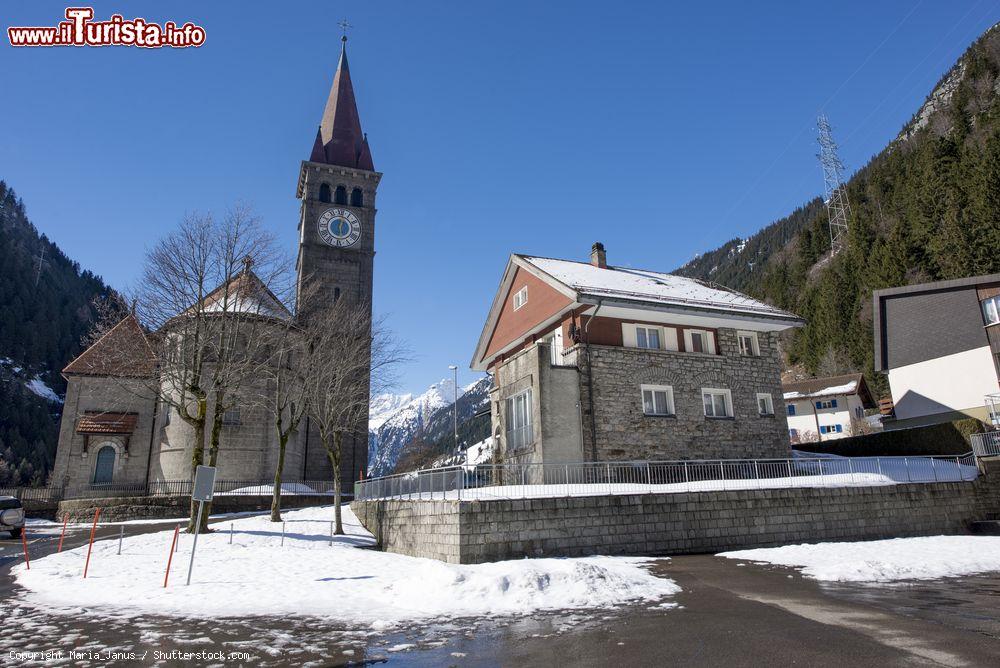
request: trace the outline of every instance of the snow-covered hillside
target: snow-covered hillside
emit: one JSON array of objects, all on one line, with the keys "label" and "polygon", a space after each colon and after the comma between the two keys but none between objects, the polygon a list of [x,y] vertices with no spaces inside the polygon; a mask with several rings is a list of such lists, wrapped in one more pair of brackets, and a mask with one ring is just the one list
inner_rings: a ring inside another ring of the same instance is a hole
[{"label": "snow-covered hillside", "polygon": [[[420,433],[433,413],[443,407],[452,405],[454,401],[454,382],[449,379],[443,379],[415,398],[410,395],[382,395],[373,401],[369,426],[369,475],[382,475],[392,470],[406,445],[410,443],[415,436]],[[459,396],[463,395],[467,388],[459,388]]]}]

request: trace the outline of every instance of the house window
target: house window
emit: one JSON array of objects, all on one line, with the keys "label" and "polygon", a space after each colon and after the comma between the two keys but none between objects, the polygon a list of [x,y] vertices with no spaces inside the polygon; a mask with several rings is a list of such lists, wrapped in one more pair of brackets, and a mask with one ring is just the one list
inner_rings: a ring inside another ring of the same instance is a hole
[{"label": "house window", "polygon": [[657,416],[670,416],[674,415],[673,393],[671,386],[647,385],[641,385],[641,389],[643,409],[644,415]]},{"label": "house window", "polygon": [[820,426],[820,434],[842,433],[843,427],[840,423],[835,425],[824,425]]},{"label": "house window", "polygon": [[819,409],[826,409],[837,408],[838,404],[836,398],[831,400],[824,400],[815,402],[816,408]]},{"label": "house window", "polygon": [[685,330],[684,334],[685,340],[685,349],[689,352],[715,354],[715,348],[713,335],[709,332],[704,330]]},{"label": "house window", "polygon": [[225,425],[241,425],[240,407],[234,407],[224,411],[222,419],[222,423]]},{"label": "house window", "polygon": [[722,418],[733,417],[731,393],[729,389],[703,388],[702,391],[705,417]]},{"label": "house window", "polygon": [[113,482],[114,469],[116,454],[114,446],[110,444],[106,444],[98,449],[93,480],[94,485],[101,484],[109,484]]},{"label": "house window", "polygon": [[527,303],[528,297],[528,289],[526,285],[519,290],[515,293],[513,301],[513,306],[514,310],[518,310]]},{"label": "house window", "polygon": [[992,324],[1000,323],[1000,295],[982,300],[982,307],[984,319],[987,325]]},{"label": "house window", "polygon": [[794,404],[788,404],[787,407],[787,414],[790,416],[795,416],[796,414],[796,408]]},{"label": "house window", "polygon": [[796,439],[798,436],[798,430],[793,428],[789,430],[789,435],[791,439]]},{"label": "house window", "polygon": [[859,407],[855,407],[855,414],[856,418],[861,419],[864,417],[863,411],[863,407],[857,406]]},{"label": "house window", "polygon": [[526,446],[533,442],[532,421],[531,422],[532,411],[531,390],[530,389],[506,399],[506,431],[507,449],[515,450]]},{"label": "house window", "polygon": [[757,393],[756,396],[759,414],[762,416],[769,416],[774,415],[773,401],[771,395],[767,393]]},{"label": "house window", "polygon": [[738,339],[740,355],[745,356],[759,356],[759,349],[757,335],[755,332],[738,332]]},{"label": "house window", "polygon": [[660,332],[658,328],[642,327],[636,327],[636,347],[646,349],[661,349],[660,336]]}]

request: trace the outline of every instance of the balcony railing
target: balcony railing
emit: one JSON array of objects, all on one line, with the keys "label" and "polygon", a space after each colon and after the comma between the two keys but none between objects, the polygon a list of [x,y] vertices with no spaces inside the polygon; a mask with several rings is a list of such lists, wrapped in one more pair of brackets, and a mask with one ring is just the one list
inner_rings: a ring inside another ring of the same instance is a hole
[{"label": "balcony railing", "polygon": [[974,453],[978,456],[1000,456],[1000,431],[993,431],[984,433],[972,434],[972,444]]}]

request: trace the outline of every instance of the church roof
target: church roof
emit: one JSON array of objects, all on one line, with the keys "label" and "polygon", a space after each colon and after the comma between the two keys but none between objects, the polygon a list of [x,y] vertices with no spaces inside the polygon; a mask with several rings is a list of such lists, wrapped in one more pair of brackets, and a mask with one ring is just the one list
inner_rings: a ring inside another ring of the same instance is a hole
[{"label": "church roof", "polygon": [[141,378],[153,375],[156,367],[156,356],[148,341],[146,334],[135,316],[130,314],[117,324],[64,368],[62,374],[67,375],[118,376]]},{"label": "church roof", "polygon": [[134,432],[138,421],[138,414],[133,412],[108,412],[88,411],[78,419],[76,432],[83,434],[129,434]]},{"label": "church roof", "polygon": [[220,285],[203,299],[203,311],[207,313],[245,313],[281,319],[291,318],[292,314],[285,306],[252,270],[246,269],[228,281]]},{"label": "church roof", "polygon": [[312,150],[310,161],[365,170],[374,171],[373,160],[366,136],[362,131],[346,53],[346,38],[344,38],[340,59],[328,99]]}]

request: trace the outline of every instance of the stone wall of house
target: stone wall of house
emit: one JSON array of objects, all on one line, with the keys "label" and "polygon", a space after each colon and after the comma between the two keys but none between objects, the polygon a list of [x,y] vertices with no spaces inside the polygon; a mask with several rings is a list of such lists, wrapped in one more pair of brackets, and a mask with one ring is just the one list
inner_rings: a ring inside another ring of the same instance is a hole
[{"label": "stone wall of house", "polygon": [[[593,368],[593,409],[595,421],[596,441],[592,438],[586,352],[580,352],[583,423],[584,453],[596,460],[638,460],[780,458],[791,456],[780,382],[781,361],[775,333],[758,332],[759,357],[740,356],[735,329],[719,329],[716,336],[719,355],[603,346],[590,346],[590,362]],[[667,385],[673,388],[675,415],[668,417],[644,416],[640,388],[642,384]],[[733,418],[709,418],[704,415],[701,388],[730,389],[735,413]],[[757,404],[757,392],[771,395],[774,415],[760,416]]]},{"label": "stone wall of house", "polygon": [[[71,376],[68,381],[56,455],[50,484],[64,496],[71,496],[88,487],[93,480],[97,455],[100,448],[109,445],[115,449],[114,484],[144,484],[148,464],[153,424],[154,402],[149,391],[142,381],[86,376]],[[138,415],[135,431],[130,434],[83,435],[76,432],[78,419],[88,412],[107,412],[134,413]]]},{"label": "stone wall of house", "polygon": [[456,501],[356,501],[351,506],[363,525],[375,534],[382,549],[412,556],[435,558],[455,563],[474,563],[528,557],[561,557],[600,554],[625,555],[656,555],[711,552],[805,542],[860,540],[967,532],[970,522],[1000,518],[1000,467],[972,482],[910,484],[864,487],[804,488],[500,500]]}]

